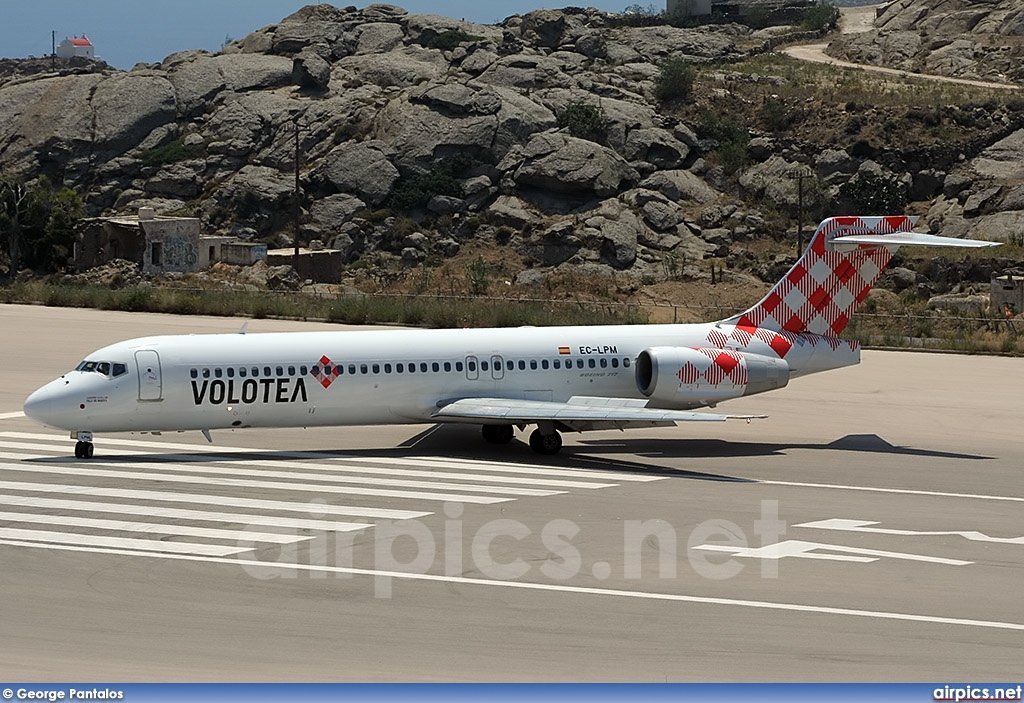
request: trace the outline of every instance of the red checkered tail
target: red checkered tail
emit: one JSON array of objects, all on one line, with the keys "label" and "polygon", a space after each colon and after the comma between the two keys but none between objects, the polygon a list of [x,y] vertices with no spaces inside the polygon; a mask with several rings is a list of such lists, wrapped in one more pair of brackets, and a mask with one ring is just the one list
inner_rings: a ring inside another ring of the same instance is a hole
[{"label": "red checkered tail", "polygon": [[977,247],[998,246],[996,242],[958,239],[911,232],[917,217],[895,216],[891,217],[832,217],[821,222],[804,254],[780,282],[757,304],[745,312],[724,322],[745,329],[766,329],[778,332],[807,333],[836,338],[844,331],[858,304],[863,301],[900,246],[940,246]]}]

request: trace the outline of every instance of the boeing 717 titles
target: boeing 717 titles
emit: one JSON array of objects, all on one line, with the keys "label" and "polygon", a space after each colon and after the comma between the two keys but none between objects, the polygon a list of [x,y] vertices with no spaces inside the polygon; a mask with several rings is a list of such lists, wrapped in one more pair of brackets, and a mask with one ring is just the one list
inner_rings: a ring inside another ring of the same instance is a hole
[{"label": "boeing 717 titles", "polygon": [[92,458],[94,433],[125,432],[204,431],[232,428],[339,426],[408,423],[467,423],[480,425],[486,442],[506,445],[519,430],[534,426],[529,445],[540,454],[556,454],[563,444],[559,433],[671,425],[683,421],[716,421],[753,417],[698,411],[728,400],[783,388],[795,377],[858,364],[860,346],[839,336],[900,245],[988,247],[996,243],[934,236],[911,231],[917,218],[901,217],[834,217],[821,222],[804,255],[760,302],[736,317],[706,324],[486,329],[373,331],[167,336],[132,339],[97,350],[74,369],[34,392],[24,403],[24,414],[44,425],[70,431],[78,458]]}]

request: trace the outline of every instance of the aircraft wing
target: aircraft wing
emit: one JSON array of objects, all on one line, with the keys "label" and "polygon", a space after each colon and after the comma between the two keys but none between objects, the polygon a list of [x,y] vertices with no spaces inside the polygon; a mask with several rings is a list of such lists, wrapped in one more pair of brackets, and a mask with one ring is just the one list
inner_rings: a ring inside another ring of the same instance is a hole
[{"label": "aircraft wing", "polygon": [[501,421],[511,424],[528,424],[544,421],[559,422],[576,431],[644,426],[670,426],[678,422],[717,422],[732,419],[762,419],[764,415],[732,415],[646,407],[646,400],[576,396],[565,402],[558,402],[502,398],[466,398],[450,401],[433,414],[436,419],[459,422],[490,421]]}]

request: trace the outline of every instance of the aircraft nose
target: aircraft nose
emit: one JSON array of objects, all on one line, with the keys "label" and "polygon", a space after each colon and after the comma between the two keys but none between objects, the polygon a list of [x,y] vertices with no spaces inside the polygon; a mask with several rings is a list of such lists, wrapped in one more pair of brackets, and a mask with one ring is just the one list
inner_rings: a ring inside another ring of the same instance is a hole
[{"label": "aircraft nose", "polygon": [[44,386],[31,394],[24,402],[23,411],[27,417],[41,424],[46,424],[46,421],[50,414],[50,410],[52,403],[52,393],[49,386]]}]

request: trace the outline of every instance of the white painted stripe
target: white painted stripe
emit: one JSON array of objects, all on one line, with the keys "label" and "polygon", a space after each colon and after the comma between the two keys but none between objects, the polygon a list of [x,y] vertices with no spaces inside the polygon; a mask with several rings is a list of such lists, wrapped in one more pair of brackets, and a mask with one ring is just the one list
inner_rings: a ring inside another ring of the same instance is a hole
[{"label": "white painted stripe", "polygon": [[52,549],[60,549],[62,545],[81,545],[133,550],[147,550],[139,555],[149,552],[157,552],[169,555],[191,554],[222,557],[252,550],[235,546],[214,545],[129,538],[120,538],[74,533],[54,532],[9,528],[0,528],[0,539],[26,541],[37,547]]},{"label": "white painted stripe", "polygon": [[[215,522],[287,529],[305,529],[326,532],[347,532],[372,528],[373,524],[322,520],[289,518],[258,514],[230,513],[168,508],[159,506],[56,499],[8,494],[0,494],[0,505],[58,510],[114,514],[138,515],[204,522]],[[311,513],[317,506],[308,506]]]},{"label": "white painted stripe", "polygon": [[256,510],[267,510],[303,513],[309,515],[330,515],[399,520],[419,518],[433,514],[432,512],[382,509],[348,506],[340,506],[310,502],[295,502],[242,498],[231,496],[192,494],[136,489],[102,488],[88,486],[6,481],[0,481],[0,489],[24,491],[38,493],[53,493],[176,503],[209,504],[213,505],[238,507]]},{"label": "white painted stripe", "polygon": [[[511,487],[430,481],[419,481],[334,474],[330,475],[275,471],[254,471],[246,469],[237,469],[221,465],[228,462],[219,462],[214,465],[194,465],[181,463],[131,462],[106,462],[91,460],[84,464],[73,462],[54,464],[21,463],[17,464],[0,464],[0,470],[52,473],[62,473],[72,475],[90,475],[83,472],[83,466],[116,469],[132,468],[158,472],[179,472],[195,474],[230,476],[243,476],[251,479],[278,478],[321,482],[325,484],[348,483],[434,490],[463,490],[506,495],[533,497],[544,497],[565,493],[551,490],[516,487]],[[319,488],[321,483],[301,484],[300,488]],[[128,471],[118,471],[126,476],[138,476]],[[8,454],[0,453],[0,458],[9,458]],[[247,465],[247,462],[229,462],[237,464]],[[41,466],[47,467],[43,469],[35,468]]]},{"label": "white painted stripe", "polygon": [[571,478],[594,477],[621,482],[649,482],[665,480],[666,476],[648,476],[581,468],[570,469],[537,465],[530,465],[436,457],[377,457],[342,456],[330,458],[335,461],[355,463],[394,464],[424,467],[443,467],[449,469],[466,468],[471,470],[518,474],[567,477]]},{"label": "white painted stripe", "polygon": [[1003,496],[919,490],[858,486],[808,483],[762,480],[750,485],[774,485],[791,487],[841,490],[868,492],[888,493],[892,494],[974,499],[993,501],[1024,502],[1024,497]]},{"label": "white painted stripe", "polygon": [[[190,451],[203,451],[217,453],[256,451],[264,450],[227,447],[209,444],[187,444],[159,441],[131,440],[103,436],[103,443],[116,445]],[[62,435],[41,433],[9,432],[0,432],[0,437],[6,437],[66,443],[70,441],[67,434]]]},{"label": "white painted stripe", "polygon": [[24,412],[12,412],[10,413],[6,413],[0,414],[0,420],[14,419],[24,417]]},{"label": "white painted stripe", "polygon": [[[530,477],[500,476],[493,474],[479,474],[382,468],[377,466],[357,466],[345,464],[343,470],[350,473],[363,473],[378,476],[403,476],[435,479],[439,478],[496,483],[520,484],[567,488],[598,489],[614,487],[618,484],[556,479],[541,479]],[[293,468],[331,473],[332,478],[306,475],[306,479],[347,482],[363,482],[359,479],[346,476],[338,465],[316,464],[299,461],[247,459],[243,460],[226,460],[221,456],[189,455],[181,459],[188,464],[209,462],[215,465],[207,468],[206,473],[222,473],[218,467],[236,465],[248,467]],[[27,450],[40,449],[49,451],[48,445],[35,445],[22,443],[0,442],[0,447]],[[33,455],[8,452],[0,452],[0,459],[19,461],[44,458]],[[255,471],[235,472],[228,470],[222,472],[255,477],[261,476],[273,476],[274,472]],[[104,454],[117,456],[124,455],[139,456],[138,453],[104,449]],[[89,459],[88,465],[118,466],[122,464]],[[165,467],[170,464],[144,463],[133,464],[138,467]],[[467,484],[451,484],[455,490],[472,488]],[[278,477],[300,476],[293,472],[283,472]],[[69,463],[79,461],[66,457]],[[141,459],[147,458],[144,454]]]},{"label": "white painted stripe", "polygon": [[[0,441],[0,448],[28,451],[46,452],[47,456],[23,455],[16,455],[4,453],[5,458],[12,458],[16,456],[20,459],[25,458],[50,458],[55,449],[52,445],[37,444],[25,442]],[[137,456],[139,452],[134,452],[126,450],[106,449],[104,453],[110,456]],[[68,444],[67,446],[60,449],[62,456],[58,458],[70,458],[73,450],[73,445]]]},{"label": "white painted stripe", "polygon": [[[169,483],[199,484],[214,487],[236,487],[316,493],[331,493],[354,495],[482,504],[491,504],[511,501],[515,498],[483,496],[464,494],[380,489],[319,484],[297,484],[274,481],[263,481],[167,473],[149,473],[92,469],[79,465],[57,466],[47,466],[25,463],[23,464],[0,464],[0,470],[24,473],[37,473],[47,475],[69,475],[85,477],[123,479]],[[555,495],[553,491],[546,495]]]},{"label": "white painted stripe", "polygon": [[[245,559],[176,555],[164,555],[120,549],[101,549],[70,546],[49,546],[48,548],[70,551],[111,554],[273,569],[368,576],[413,581],[444,583],[545,592],[672,602],[793,612],[956,626],[1017,631],[1024,631],[1024,623],[979,620],[886,611],[875,611],[767,601],[759,601],[667,593],[572,586],[561,584],[492,580],[430,574],[419,574],[316,565],[292,564]],[[44,545],[1,540],[0,544],[25,547],[39,547]]]},{"label": "white painted stripe", "polygon": [[139,532],[149,534],[160,534],[236,541],[240,540],[281,544],[290,544],[311,539],[307,536],[289,535],[285,534],[197,527],[160,523],[150,523],[60,515],[49,515],[0,511],[0,521],[76,527],[121,532]]}]

